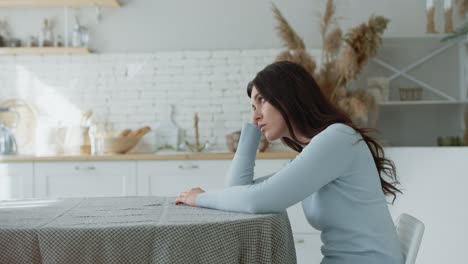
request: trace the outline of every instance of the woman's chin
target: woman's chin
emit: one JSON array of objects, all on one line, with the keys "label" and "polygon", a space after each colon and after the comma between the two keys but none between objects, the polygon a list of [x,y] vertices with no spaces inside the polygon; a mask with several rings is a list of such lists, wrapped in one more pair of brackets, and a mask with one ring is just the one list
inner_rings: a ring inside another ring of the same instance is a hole
[{"label": "woman's chin", "polygon": [[265,138],[269,141],[273,141],[277,139],[278,139],[278,137],[274,137],[276,136],[269,134],[271,133],[265,132],[267,133],[264,133]]}]

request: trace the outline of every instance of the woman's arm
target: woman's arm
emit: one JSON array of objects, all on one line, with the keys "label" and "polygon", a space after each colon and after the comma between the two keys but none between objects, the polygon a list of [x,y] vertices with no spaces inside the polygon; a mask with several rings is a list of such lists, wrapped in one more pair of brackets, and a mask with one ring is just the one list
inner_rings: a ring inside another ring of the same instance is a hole
[{"label": "woman's arm", "polygon": [[[271,175],[259,178],[254,181],[253,182],[255,161],[257,150],[260,139],[261,133],[257,126],[250,123],[245,123],[242,129],[236,153],[226,176],[226,187],[245,185],[248,185],[262,181],[271,176]],[[176,204],[186,204],[194,206],[196,197],[195,196],[205,192],[200,188],[193,188],[190,190],[180,193],[178,198],[176,200]]]},{"label": "woman's arm", "polygon": [[292,161],[272,176],[258,183],[247,185],[230,187],[223,190],[198,194],[195,199],[196,206],[232,211],[254,213],[263,213],[280,212],[311,195],[311,194],[335,179],[346,174],[352,164],[356,149],[355,143],[358,139],[355,132],[351,132],[349,127],[342,125],[336,125],[327,129],[313,138],[307,147]]},{"label": "woman's arm", "polygon": [[243,125],[238,145],[238,148],[233,159],[230,167],[227,173],[226,178],[225,186],[228,187],[242,185],[247,185],[252,183],[254,175],[255,160],[260,139],[261,133],[257,126],[249,123]]}]

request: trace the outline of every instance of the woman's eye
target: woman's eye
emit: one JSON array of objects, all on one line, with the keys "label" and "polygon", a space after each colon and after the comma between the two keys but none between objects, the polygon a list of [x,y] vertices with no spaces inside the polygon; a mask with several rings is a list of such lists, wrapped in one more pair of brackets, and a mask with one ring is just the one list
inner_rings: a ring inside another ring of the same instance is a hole
[{"label": "woman's eye", "polygon": [[259,102],[263,104],[265,101],[265,99],[260,97],[259,100]]}]

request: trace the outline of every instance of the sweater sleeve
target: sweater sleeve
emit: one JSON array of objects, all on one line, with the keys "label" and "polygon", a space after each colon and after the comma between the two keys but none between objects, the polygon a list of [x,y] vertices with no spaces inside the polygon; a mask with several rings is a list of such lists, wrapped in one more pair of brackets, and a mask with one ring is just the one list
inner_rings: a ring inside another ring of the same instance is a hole
[{"label": "sweater sleeve", "polygon": [[234,186],[221,190],[202,193],[197,196],[196,201],[197,206],[229,211],[252,213],[267,213],[280,212],[311,195],[330,182],[345,174],[350,167],[357,139],[356,132],[347,126],[341,125],[333,125],[314,137],[310,142],[296,158],[270,177],[266,178],[262,181],[252,183],[248,185]]},{"label": "sweater sleeve", "polygon": [[251,184],[254,176],[254,172],[255,160],[260,139],[261,133],[257,126],[249,123],[245,123],[242,128],[241,135],[239,141],[238,148],[226,176],[226,181],[225,185],[226,187]]}]

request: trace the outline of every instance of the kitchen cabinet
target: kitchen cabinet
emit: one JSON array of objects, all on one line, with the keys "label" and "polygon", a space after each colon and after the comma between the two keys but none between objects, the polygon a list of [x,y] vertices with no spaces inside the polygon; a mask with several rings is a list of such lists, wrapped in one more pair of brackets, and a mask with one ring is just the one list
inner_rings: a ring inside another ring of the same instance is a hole
[{"label": "kitchen cabinet", "polygon": [[106,7],[119,7],[120,5],[117,0],[0,0],[0,7],[61,7],[65,6],[72,7],[79,7],[94,6],[94,5]]},{"label": "kitchen cabinet", "polygon": [[33,198],[34,194],[33,162],[22,162],[18,163],[14,163],[0,163],[0,200],[25,199]]},{"label": "kitchen cabinet", "polygon": [[174,196],[178,196],[180,192],[196,187],[200,187],[205,190],[209,190],[222,189],[224,185],[225,175],[230,165],[231,161],[225,160],[208,161],[204,160],[194,160],[190,161],[138,161],[137,170],[137,189],[138,195]]},{"label": "kitchen cabinet", "polygon": [[[0,0],[0,8],[14,8],[37,7],[43,8],[62,7],[65,9],[64,15],[65,24],[69,21],[68,14],[68,8],[91,7],[120,7],[120,3],[116,0]],[[64,47],[0,47],[0,55],[43,55],[66,54],[87,54],[91,51],[87,48]],[[65,32],[63,37],[67,38],[69,34]],[[67,44],[68,40],[65,40]],[[64,26],[67,27],[67,24]]]},{"label": "kitchen cabinet", "polygon": [[90,53],[89,49],[85,48],[63,47],[27,47],[9,48],[4,47],[0,48],[0,55],[30,55],[37,54],[41,55],[50,54],[86,54]]},{"label": "kitchen cabinet", "polygon": [[36,198],[73,197],[91,197],[126,196],[132,196],[136,195],[136,163],[132,161],[122,161],[118,162],[36,162],[34,172],[36,182],[35,187]]},{"label": "kitchen cabinet", "polygon": [[296,252],[297,262],[299,264],[307,264],[320,263],[323,257],[321,253],[320,249],[322,245],[321,239],[319,233],[293,233]]}]

